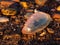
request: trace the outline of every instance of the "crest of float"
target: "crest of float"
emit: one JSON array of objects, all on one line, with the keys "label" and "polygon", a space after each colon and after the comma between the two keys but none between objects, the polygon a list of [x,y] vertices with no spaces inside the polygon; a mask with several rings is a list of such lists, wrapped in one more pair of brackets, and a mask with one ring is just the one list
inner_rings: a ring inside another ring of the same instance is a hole
[{"label": "crest of float", "polygon": [[33,34],[37,32],[41,31],[48,26],[51,20],[52,20],[49,14],[42,12],[36,12],[30,16],[24,26],[22,30],[22,33],[25,34]]}]

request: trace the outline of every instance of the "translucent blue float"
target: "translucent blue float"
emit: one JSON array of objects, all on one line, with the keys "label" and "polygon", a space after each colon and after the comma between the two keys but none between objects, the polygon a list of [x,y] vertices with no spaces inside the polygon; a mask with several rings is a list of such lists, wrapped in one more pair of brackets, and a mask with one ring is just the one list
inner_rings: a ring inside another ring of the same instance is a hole
[{"label": "translucent blue float", "polygon": [[52,20],[49,14],[42,12],[37,12],[33,14],[32,13],[31,17],[29,17],[22,30],[22,33],[25,34],[33,34],[37,32],[41,31],[48,26],[51,20]]}]

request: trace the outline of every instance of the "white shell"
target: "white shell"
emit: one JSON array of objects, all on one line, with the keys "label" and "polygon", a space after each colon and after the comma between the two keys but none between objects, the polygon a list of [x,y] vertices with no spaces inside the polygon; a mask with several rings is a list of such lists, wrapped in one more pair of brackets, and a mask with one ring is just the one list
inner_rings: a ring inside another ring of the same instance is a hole
[{"label": "white shell", "polygon": [[1,23],[9,21],[9,19],[5,17],[0,17],[0,21]]}]

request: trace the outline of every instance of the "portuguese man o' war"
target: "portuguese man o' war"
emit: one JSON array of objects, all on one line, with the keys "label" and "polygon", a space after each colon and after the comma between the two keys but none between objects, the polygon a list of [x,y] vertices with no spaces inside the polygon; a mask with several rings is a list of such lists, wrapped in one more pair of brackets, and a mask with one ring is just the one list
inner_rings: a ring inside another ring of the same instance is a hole
[{"label": "portuguese man o' war", "polygon": [[50,22],[52,19],[49,14],[42,12],[36,12],[30,16],[26,22],[22,30],[22,33],[25,34],[33,34],[37,32],[41,31],[48,26]]}]

